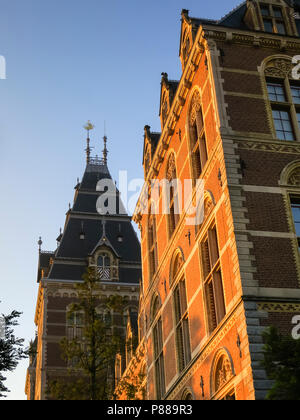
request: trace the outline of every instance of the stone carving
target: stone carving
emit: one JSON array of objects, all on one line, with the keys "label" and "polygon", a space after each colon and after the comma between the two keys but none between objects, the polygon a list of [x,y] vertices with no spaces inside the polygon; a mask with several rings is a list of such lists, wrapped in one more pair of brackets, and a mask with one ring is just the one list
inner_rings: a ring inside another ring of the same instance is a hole
[{"label": "stone carving", "polygon": [[216,371],[215,376],[215,392],[216,392],[228,383],[233,376],[232,368],[231,365],[230,361],[228,357],[224,355],[225,356],[222,356],[218,362]]},{"label": "stone carving", "polygon": [[168,181],[170,181],[174,179],[176,179],[176,168],[175,155],[172,153],[169,158],[168,163],[166,177]]},{"label": "stone carving", "polygon": [[266,76],[283,78],[287,77],[291,78],[292,76],[292,68],[293,68],[291,60],[282,58],[278,58],[278,59],[271,60],[267,65],[265,71]]},{"label": "stone carving", "polygon": [[167,100],[165,97],[162,105],[162,119],[163,125],[165,125],[168,115],[168,105]]},{"label": "stone carving", "polygon": [[296,168],[289,177],[288,182],[289,185],[298,186],[300,186],[300,167],[298,168]]},{"label": "stone carving", "polygon": [[196,90],[192,98],[190,112],[190,125],[194,125],[195,121],[196,121],[197,115],[200,112],[201,108],[201,101],[200,94],[198,90]]}]

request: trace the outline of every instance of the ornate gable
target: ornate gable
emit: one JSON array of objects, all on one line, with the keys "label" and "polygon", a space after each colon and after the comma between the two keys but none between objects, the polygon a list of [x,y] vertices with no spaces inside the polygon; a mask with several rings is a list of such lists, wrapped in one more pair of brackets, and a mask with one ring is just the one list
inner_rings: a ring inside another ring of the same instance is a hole
[{"label": "ornate gable", "polygon": [[161,123],[162,131],[164,127],[166,122],[173,102],[179,83],[178,81],[168,79],[168,74],[166,73],[162,73],[161,88],[160,105],[160,109],[159,114],[161,121]]},{"label": "ornate gable", "polygon": [[197,23],[197,20],[189,17],[189,10],[183,9],[181,13],[182,18],[181,21],[182,23],[181,28],[180,45],[179,54],[182,65],[183,71],[188,60],[192,47],[194,43],[199,26],[199,23]]},{"label": "ornate gable", "polygon": [[160,137],[161,133],[150,132],[152,131],[150,129],[151,127],[147,125],[144,128],[144,145],[143,158],[143,162],[145,177],[146,178],[148,172],[151,166],[153,157]]}]

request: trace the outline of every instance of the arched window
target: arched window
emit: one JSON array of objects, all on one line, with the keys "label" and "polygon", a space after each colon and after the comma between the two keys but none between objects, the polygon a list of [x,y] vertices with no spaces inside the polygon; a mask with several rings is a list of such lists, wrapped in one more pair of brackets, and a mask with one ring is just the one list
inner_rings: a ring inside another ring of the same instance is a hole
[{"label": "arched window", "polygon": [[152,323],[155,319],[161,307],[161,304],[159,296],[155,296],[152,303],[151,312],[151,321]]},{"label": "arched window", "polygon": [[[164,347],[163,336],[163,328],[161,315],[153,327],[153,352],[154,356],[155,376],[155,380],[156,396],[157,400],[161,400],[164,397],[166,389],[165,388],[165,377],[164,356],[163,345]],[[152,300],[151,311],[151,322],[155,321],[158,315],[161,305],[160,299],[157,294]]]},{"label": "arched window", "polygon": [[212,225],[208,230],[205,238],[201,244],[202,263],[204,283],[205,297],[209,332],[212,333],[224,318],[226,313],[222,277],[220,262],[220,258],[216,226]]},{"label": "arched window", "polygon": [[148,232],[148,245],[149,261],[149,265],[150,281],[152,281],[154,275],[157,269],[158,258],[157,249],[156,225],[156,220],[155,215],[151,215],[150,217],[149,215]]},{"label": "arched window", "polygon": [[178,223],[180,218],[179,199],[178,183],[177,176],[175,156],[172,152],[168,160],[166,177],[168,184],[169,191],[165,192],[169,199],[168,206],[168,224],[169,238],[172,236]]},{"label": "arched window", "polygon": [[192,174],[194,181],[199,178],[208,159],[206,139],[205,133],[203,116],[201,106],[201,101],[200,94],[197,89],[193,95],[191,102],[188,121],[189,127],[190,149],[192,164]]},{"label": "arched window", "polygon": [[179,372],[182,372],[191,360],[190,336],[189,327],[189,318],[187,300],[185,279],[183,277],[178,283],[173,293],[173,297],[175,318],[176,340],[177,353],[178,363],[178,368]]},{"label": "arched window", "polygon": [[107,281],[111,280],[111,261],[109,253],[103,252],[101,253],[100,253],[97,259],[97,268],[100,279],[101,280]]},{"label": "arched window", "polygon": [[224,351],[220,351],[219,355],[216,358],[213,367],[213,375],[212,392],[214,396],[218,399],[223,400],[235,400],[235,393],[231,386],[228,390],[229,383],[234,376],[233,367],[230,359],[228,353]]},{"label": "arched window", "polygon": [[170,272],[170,281],[169,283],[171,288],[172,285],[176,280],[184,264],[184,256],[182,251],[180,250],[182,249],[177,249],[172,258]]},{"label": "arched window", "polygon": [[264,65],[268,97],[273,119],[273,130],[279,140],[291,141],[300,140],[300,83],[292,78],[292,64],[291,57],[279,56],[268,60]]}]

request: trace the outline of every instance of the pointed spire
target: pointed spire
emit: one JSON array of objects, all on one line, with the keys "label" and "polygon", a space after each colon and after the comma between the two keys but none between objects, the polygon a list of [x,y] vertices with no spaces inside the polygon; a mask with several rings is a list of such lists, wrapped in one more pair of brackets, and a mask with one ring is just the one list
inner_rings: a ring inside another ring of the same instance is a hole
[{"label": "pointed spire", "polygon": [[39,253],[41,253],[41,249],[43,242],[41,237],[39,237],[38,246],[39,244]]},{"label": "pointed spire", "polygon": [[107,145],[106,126],[106,124],[104,121],[104,135],[103,139],[104,143],[103,156],[103,161],[106,166],[107,164],[107,158],[108,154]]},{"label": "pointed spire", "polygon": [[86,159],[88,165],[90,161],[91,148],[90,147],[90,139],[89,135],[90,131],[94,129],[95,126],[89,120],[85,126],[84,127],[84,128],[87,132],[87,140],[86,138],[87,144],[87,148],[85,149],[86,153]]}]

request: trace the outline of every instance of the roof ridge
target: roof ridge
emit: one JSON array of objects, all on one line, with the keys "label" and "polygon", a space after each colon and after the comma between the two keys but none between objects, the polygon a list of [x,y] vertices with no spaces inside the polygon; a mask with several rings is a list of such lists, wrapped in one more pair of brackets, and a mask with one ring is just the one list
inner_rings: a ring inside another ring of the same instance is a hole
[{"label": "roof ridge", "polygon": [[247,4],[247,1],[244,1],[237,6],[231,11],[221,18],[221,19],[217,21],[218,23],[219,24],[226,19],[236,12],[236,11],[246,4]]}]

